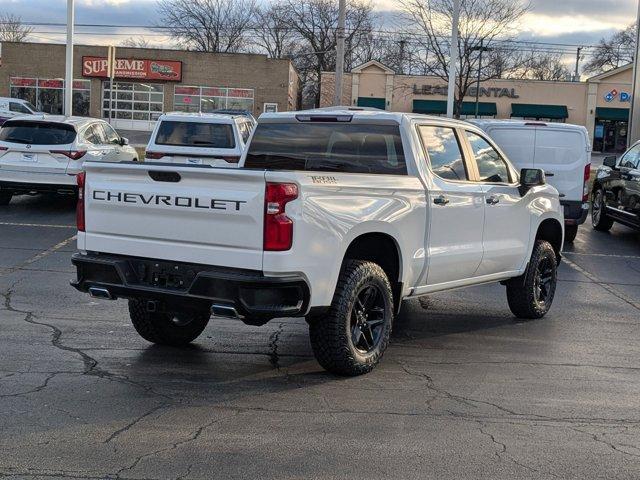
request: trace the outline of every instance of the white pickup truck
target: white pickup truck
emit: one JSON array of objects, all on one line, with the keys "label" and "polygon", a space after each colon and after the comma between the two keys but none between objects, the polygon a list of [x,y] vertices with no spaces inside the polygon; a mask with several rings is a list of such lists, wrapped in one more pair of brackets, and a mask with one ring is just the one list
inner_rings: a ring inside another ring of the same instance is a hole
[{"label": "white pickup truck", "polygon": [[548,312],[554,297],[563,238],[563,216],[557,191],[546,183],[542,170],[528,169],[516,172],[499,148],[476,127],[467,123],[419,115],[343,109],[263,114],[237,169],[185,164],[88,162],[79,178],[78,245],[80,252],[72,258],[78,272],[73,287],[102,299],[128,298],[131,319],[138,333],[150,342],[179,345],[191,342],[203,331],[212,315],[238,318],[248,324],[260,325],[279,317],[305,316],[309,324],[311,344],[321,366],[337,374],[354,375],[368,372],[378,363],[387,347],[394,317],[404,300],[435,292],[491,282],[503,282],[511,310],[518,318],[540,318]]}]

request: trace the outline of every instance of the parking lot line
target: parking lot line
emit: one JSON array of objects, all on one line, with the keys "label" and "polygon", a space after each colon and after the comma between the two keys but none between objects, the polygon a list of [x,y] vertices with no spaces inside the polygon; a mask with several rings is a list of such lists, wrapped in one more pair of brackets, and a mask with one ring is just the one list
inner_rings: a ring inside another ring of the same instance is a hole
[{"label": "parking lot line", "polygon": [[569,255],[570,256],[576,256],[599,257],[618,258],[629,259],[640,259],[640,255],[620,255],[612,254],[590,253],[567,252],[563,252],[563,256]]},{"label": "parking lot line", "polygon": [[5,271],[0,272],[0,275],[10,274],[20,270],[36,262],[62,248],[66,246],[77,238],[77,234],[70,237],[47,249],[39,253],[28,259],[19,265],[8,269]]},{"label": "parking lot line", "polygon": [[0,222],[0,225],[9,226],[35,227],[52,228],[58,228],[77,229],[76,225],[64,225],[42,224],[29,223],[7,222]]},{"label": "parking lot line", "polygon": [[591,273],[582,267],[573,262],[569,260],[565,257],[563,261],[569,266],[591,280],[596,284],[600,286],[613,295],[627,303],[640,311],[640,303],[639,303],[631,297],[622,292],[621,292],[609,284],[604,282],[596,276]]}]

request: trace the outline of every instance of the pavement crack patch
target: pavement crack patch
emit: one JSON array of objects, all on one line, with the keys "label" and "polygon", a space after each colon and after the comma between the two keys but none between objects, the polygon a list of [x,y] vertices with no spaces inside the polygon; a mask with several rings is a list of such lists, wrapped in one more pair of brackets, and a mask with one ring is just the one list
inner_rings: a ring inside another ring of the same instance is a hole
[{"label": "pavement crack patch", "polygon": [[494,435],[484,430],[487,427],[482,422],[478,422],[479,426],[478,430],[482,435],[486,436],[491,439],[492,443],[499,447],[498,451],[494,452],[494,456],[499,460],[502,460],[502,454],[506,453],[507,448],[505,444],[501,442],[497,441]]},{"label": "pavement crack patch", "polygon": [[269,360],[273,367],[279,370],[280,366],[279,363],[280,357],[278,353],[278,341],[283,330],[284,323],[280,323],[277,330],[272,333],[270,337],[269,350],[270,348]]},{"label": "pavement crack patch", "polygon": [[[606,440],[605,438],[607,434],[606,432],[598,434],[583,430],[573,427],[569,427],[575,431],[584,434],[590,437],[595,441],[604,445],[608,447],[613,451],[629,457],[640,458],[640,448],[632,445],[620,443],[615,443],[611,441]],[[639,453],[629,451],[627,450],[634,450]]]},{"label": "pavement crack patch", "polygon": [[163,403],[152,408],[136,418],[123,427],[115,431],[101,443],[105,444],[109,443],[115,439],[122,434],[128,431],[140,422],[151,415],[155,413],[159,410],[168,406],[168,403]]},{"label": "pavement crack patch", "polygon": [[199,427],[188,437],[182,440],[175,442],[170,445],[139,456],[128,466],[122,468],[115,473],[115,478],[121,480],[123,479],[122,474],[125,472],[130,472],[137,467],[138,464],[145,459],[152,457],[161,453],[169,452],[177,449],[182,446],[186,445],[198,439],[205,430],[216,424],[233,417],[241,413],[240,410],[234,410],[232,414],[219,418],[214,419],[206,424]]}]

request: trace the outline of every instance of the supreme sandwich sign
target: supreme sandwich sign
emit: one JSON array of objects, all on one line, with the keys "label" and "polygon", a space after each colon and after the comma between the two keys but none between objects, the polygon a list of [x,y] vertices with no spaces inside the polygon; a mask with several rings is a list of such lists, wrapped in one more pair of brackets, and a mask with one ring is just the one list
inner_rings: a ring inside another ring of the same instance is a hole
[{"label": "supreme sandwich sign", "polygon": [[[115,78],[128,79],[181,81],[182,76],[182,63],[179,61],[155,60],[145,59],[116,59],[115,72]],[[94,57],[84,56],[82,59],[82,74],[86,77],[95,77],[108,78],[108,60],[104,57]]]}]

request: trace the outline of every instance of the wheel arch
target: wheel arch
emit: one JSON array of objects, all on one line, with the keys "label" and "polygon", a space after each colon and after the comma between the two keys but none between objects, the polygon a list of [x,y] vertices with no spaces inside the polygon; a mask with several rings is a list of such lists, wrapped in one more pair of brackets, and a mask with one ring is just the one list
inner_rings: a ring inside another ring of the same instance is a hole
[{"label": "wheel arch", "polygon": [[540,223],[537,228],[535,240],[544,240],[549,242],[552,246],[556,255],[559,264],[561,258],[561,254],[563,243],[563,228],[559,220],[552,218],[547,218]]},{"label": "wheel arch", "polygon": [[398,311],[401,302],[402,288],[402,274],[403,276],[401,249],[395,238],[387,233],[379,232],[368,232],[355,237],[350,243],[345,252],[342,261],[341,272],[347,260],[361,260],[374,262],[380,266],[386,274],[391,285],[394,298],[395,310]]}]

